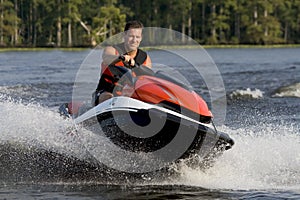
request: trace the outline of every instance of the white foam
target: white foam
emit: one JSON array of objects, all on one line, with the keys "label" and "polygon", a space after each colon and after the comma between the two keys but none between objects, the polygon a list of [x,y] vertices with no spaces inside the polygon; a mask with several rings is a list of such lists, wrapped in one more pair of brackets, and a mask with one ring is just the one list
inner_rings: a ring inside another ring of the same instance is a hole
[{"label": "white foam", "polygon": [[[271,124],[258,124],[258,125],[241,128],[234,130],[224,126],[217,128],[221,131],[228,133],[235,141],[233,148],[225,152],[216,162],[214,166],[205,171],[198,169],[188,167],[184,165],[178,166],[180,177],[165,182],[153,183],[151,184],[171,184],[186,185],[214,189],[230,189],[237,190],[266,189],[276,189],[295,190],[300,191],[300,138],[299,125]],[[11,142],[21,143],[28,146],[39,147],[44,148],[69,155],[74,155],[80,159],[85,159],[87,155],[86,151],[81,142],[66,134],[66,129],[72,125],[71,120],[64,120],[55,112],[48,108],[42,107],[36,104],[24,104],[21,102],[15,102],[6,97],[0,96],[0,128],[1,132],[0,139],[0,144]]]},{"label": "white foam", "polygon": [[0,95],[0,127],[1,133],[0,140],[0,144],[9,143],[26,146],[28,148],[32,147],[47,150],[53,150],[58,153],[62,153],[68,155],[75,155],[80,158],[85,156],[83,150],[80,146],[80,142],[75,137],[71,137],[67,134],[73,125],[71,120],[64,120],[57,112],[45,107],[43,107],[37,104],[25,104],[20,101],[16,102],[9,97]]},{"label": "white foam", "polygon": [[223,131],[228,133],[235,139],[235,144],[233,148],[222,155],[217,161],[213,167],[204,172],[199,169],[192,169],[186,166],[182,166],[180,170],[181,176],[178,180],[174,180],[176,184],[190,185],[200,187],[215,189],[240,189],[244,190],[259,189],[279,189],[300,190],[300,137],[299,128],[273,125],[263,125],[258,133],[254,131],[257,127],[243,128],[235,130],[231,130],[225,127]]},{"label": "white foam", "polygon": [[231,93],[230,96],[233,99],[237,98],[248,99],[256,99],[263,98],[263,93],[265,93],[258,89],[251,90],[250,88],[245,89],[247,90],[237,90]]},{"label": "white foam", "polygon": [[287,86],[282,87],[276,90],[275,94],[272,96],[277,97],[300,97],[300,83],[297,83]]}]

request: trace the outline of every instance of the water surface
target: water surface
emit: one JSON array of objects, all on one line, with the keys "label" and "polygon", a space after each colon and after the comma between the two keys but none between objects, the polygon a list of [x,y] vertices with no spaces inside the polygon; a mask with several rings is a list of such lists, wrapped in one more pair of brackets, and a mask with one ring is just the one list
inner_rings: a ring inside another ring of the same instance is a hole
[{"label": "water surface", "polygon": [[[118,181],[83,161],[89,156],[81,142],[65,134],[73,125],[72,121],[62,119],[56,111],[59,105],[71,100],[74,83],[82,62],[89,54],[90,50],[71,52],[62,51],[20,52],[10,52],[0,53],[0,160],[0,198],[13,199],[29,198],[44,199],[50,198],[63,199],[200,199],[277,199],[300,199],[300,93],[300,48],[255,49],[237,49],[207,49],[209,54],[217,65],[224,82],[227,100],[227,110],[225,123],[217,128],[228,133],[236,142],[235,146],[220,157],[213,167],[204,172],[184,166],[178,166],[179,175],[150,179],[143,177],[137,180]],[[210,104],[209,91],[200,76],[189,72],[189,68],[179,62],[173,62],[171,58],[168,64],[173,66],[185,75],[197,92],[201,94]],[[150,51],[150,55],[157,62],[166,58],[158,51]],[[87,75],[93,73],[93,77],[97,77],[98,67],[93,65]],[[195,50],[185,50],[185,53],[195,55]],[[49,151],[43,153],[42,149]]]}]

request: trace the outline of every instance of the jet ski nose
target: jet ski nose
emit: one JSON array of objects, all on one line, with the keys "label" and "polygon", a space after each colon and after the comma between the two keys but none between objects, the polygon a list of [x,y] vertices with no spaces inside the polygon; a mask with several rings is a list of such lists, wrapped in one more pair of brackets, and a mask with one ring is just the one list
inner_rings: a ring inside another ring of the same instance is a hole
[{"label": "jet ski nose", "polygon": [[234,144],[234,140],[231,138],[230,137],[227,133],[221,132],[219,132],[220,136],[220,139],[224,141],[225,146],[225,150],[227,150],[231,149]]}]

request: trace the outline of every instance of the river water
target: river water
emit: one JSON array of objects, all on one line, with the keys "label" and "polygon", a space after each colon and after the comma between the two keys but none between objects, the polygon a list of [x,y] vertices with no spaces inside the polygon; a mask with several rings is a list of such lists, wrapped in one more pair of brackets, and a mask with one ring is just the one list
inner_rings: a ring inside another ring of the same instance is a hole
[{"label": "river water", "polygon": [[[148,178],[119,180],[85,162],[86,152],[83,145],[66,132],[73,126],[72,120],[63,119],[57,112],[58,105],[71,100],[75,81],[80,82],[80,65],[91,55],[91,50],[77,51],[50,51],[8,52],[0,53],[0,199],[300,199],[300,55],[300,48],[248,48],[219,49],[206,49],[217,66],[224,83],[227,102],[226,116],[222,124],[218,124],[217,128],[229,134],[235,141],[234,147],[222,155],[211,168],[205,171],[184,166],[177,166],[178,173],[175,177],[170,176],[153,179]],[[192,85],[210,105],[209,90],[200,80],[200,76],[189,72],[184,64],[169,59],[171,65],[185,74]],[[157,64],[167,58],[159,51],[153,50],[148,52]],[[87,73],[97,77],[98,67],[92,66]],[[197,56],[195,49],[185,49],[183,53]],[[92,84],[97,85],[91,77]]]}]

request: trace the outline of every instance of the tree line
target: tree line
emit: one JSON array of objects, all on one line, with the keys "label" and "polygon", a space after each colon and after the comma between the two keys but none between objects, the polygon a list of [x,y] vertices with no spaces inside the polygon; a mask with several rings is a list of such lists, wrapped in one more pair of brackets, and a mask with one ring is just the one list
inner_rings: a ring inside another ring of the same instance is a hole
[{"label": "tree line", "polygon": [[59,0],[0,0],[0,47],[14,47],[18,46],[29,47],[49,46],[62,47],[93,46],[113,35],[123,31],[126,21],[136,19],[140,20],[146,27],[159,27],[173,29],[187,35],[202,44],[295,44],[300,43],[300,0],[294,0],[181,0]]}]

